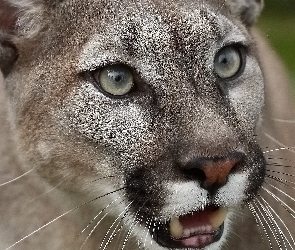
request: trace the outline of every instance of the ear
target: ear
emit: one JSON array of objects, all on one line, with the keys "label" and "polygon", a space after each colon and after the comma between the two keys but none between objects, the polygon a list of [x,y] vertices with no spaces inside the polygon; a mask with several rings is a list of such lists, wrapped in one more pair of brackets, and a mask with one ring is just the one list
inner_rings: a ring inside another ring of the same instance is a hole
[{"label": "ear", "polygon": [[49,14],[51,10],[59,1],[57,0],[0,0],[0,68],[3,72],[4,76],[8,74],[17,58],[17,46],[14,45],[22,39],[33,39],[37,37],[40,33],[46,26],[49,21]]},{"label": "ear", "polygon": [[[0,9],[5,8],[0,12],[6,12],[8,8],[10,10],[9,15],[11,15],[7,17],[10,23],[10,28],[13,28],[13,32],[9,32],[16,34],[14,35],[30,38],[35,36],[42,28],[46,24],[47,12],[48,11],[47,6],[51,0],[0,0],[1,5]],[[0,23],[0,28],[2,28],[1,25]],[[3,8],[2,3],[4,3]]]},{"label": "ear", "polygon": [[239,19],[247,26],[251,26],[255,23],[263,8],[264,4],[264,0],[227,0],[226,3],[233,15]]},{"label": "ear", "polygon": [[13,39],[14,27],[16,20],[16,8],[7,2],[3,0],[0,0],[0,69],[3,73],[5,77],[10,71],[13,65],[17,58],[17,50],[12,41]]}]

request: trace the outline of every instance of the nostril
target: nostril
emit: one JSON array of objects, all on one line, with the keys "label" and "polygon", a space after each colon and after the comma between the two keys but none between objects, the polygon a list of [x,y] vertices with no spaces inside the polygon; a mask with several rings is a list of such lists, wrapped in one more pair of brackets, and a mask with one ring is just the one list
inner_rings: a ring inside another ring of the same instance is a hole
[{"label": "nostril", "polygon": [[206,176],[205,172],[201,169],[197,168],[187,168],[183,169],[184,174],[187,179],[193,180],[197,180],[201,182],[201,183],[205,181],[206,180]]},{"label": "nostril", "polygon": [[205,157],[201,157],[193,159],[183,166],[183,170],[187,178],[191,179],[198,180],[203,188],[211,191],[217,189],[226,184],[229,174],[240,166],[243,161],[245,157],[244,153],[238,152],[234,152],[225,157],[215,157],[209,158]]}]

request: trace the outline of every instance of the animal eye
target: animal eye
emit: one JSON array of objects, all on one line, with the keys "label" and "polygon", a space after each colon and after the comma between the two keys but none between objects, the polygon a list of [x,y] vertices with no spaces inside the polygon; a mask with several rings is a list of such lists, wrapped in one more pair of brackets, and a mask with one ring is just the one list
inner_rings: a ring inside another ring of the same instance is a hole
[{"label": "animal eye", "polygon": [[102,90],[108,94],[115,96],[122,96],[128,94],[132,89],[134,85],[133,75],[131,71],[128,67],[120,65],[111,65],[103,68],[94,72],[94,79],[98,85]]},{"label": "animal eye", "polygon": [[237,76],[242,70],[244,62],[243,63],[243,58],[241,49],[236,46],[227,46],[219,50],[215,56],[214,63],[214,69],[216,73],[220,78],[225,79],[231,78]]}]

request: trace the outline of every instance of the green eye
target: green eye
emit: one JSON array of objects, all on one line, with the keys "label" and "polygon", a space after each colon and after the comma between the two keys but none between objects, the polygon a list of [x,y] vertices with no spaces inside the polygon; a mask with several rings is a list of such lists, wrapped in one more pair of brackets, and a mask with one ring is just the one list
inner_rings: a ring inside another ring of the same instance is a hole
[{"label": "green eye", "polygon": [[240,73],[243,65],[243,58],[240,49],[234,46],[227,46],[218,51],[218,52],[215,57],[214,62],[214,68],[216,73],[220,78],[225,79],[231,78],[234,77]]},{"label": "green eye", "polygon": [[134,85],[133,75],[132,75],[131,71],[128,67],[120,65],[110,65],[112,66],[107,66],[103,68],[94,74],[95,81],[96,81],[101,88],[102,90],[111,95],[116,96],[122,96],[128,94],[132,89]]}]

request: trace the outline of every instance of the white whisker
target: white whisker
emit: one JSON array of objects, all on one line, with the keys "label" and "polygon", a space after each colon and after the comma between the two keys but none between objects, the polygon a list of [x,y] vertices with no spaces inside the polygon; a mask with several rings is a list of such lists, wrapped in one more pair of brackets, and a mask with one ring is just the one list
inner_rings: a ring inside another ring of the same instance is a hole
[{"label": "white whisker", "polygon": [[276,118],[271,118],[271,120],[278,122],[286,123],[295,124],[295,120],[280,119]]},{"label": "white whisker", "polygon": [[270,139],[274,142],[281,146],[283,148],[289,151],[294,153],[295,152],[294,147],[289,147],[285,145],[281,142],[276,139],[270,135],[268,133],[264,132],[264,135]]},{"label": "white whisker", "polygon": [[290,185],[295,185],[295,182],[286,180],[281,178],[279,178],[275,176],[270,175],[266,175],[266,178],[268,178],[272,180],[274,180],[287,187],[293,189],[295,189],[295,187],[294,187]]},{"label": "white whisker", "polygon": [[[254,216],[257,223],[257,224],[261,226],[267,238],[269,245],[270,249],[273,249],[272,242],[268,232],[266,228],[265,223],[267,224],[268,228],[270,228],[267,221],[265,221],[265,219],[258,206],[254,202],[256,201],[252,201],[252,203],[248,203],[249,208],[252,213]],[[261,218],[262,217],[264,221],[263,222]],[[261,217],[260,216],[261,214]]]},{"label": "white whisker", "polygon": [[[117,217],[111,225],[105,235],[102,241],[99,249],[101,249],[103,246],[103,250],[105,250],[115,236],[115,233],[118,227],[123,219],[126,215],[126,212],[127,214],[129,208],[133,202],[132,200]],[[104,243],[111,230],[116,223],[118,223],[117,224],[111,235],[110,234],[109,238],[105,245]],[[121,218],[122,214],[124,216]],[[120,221],[118,221],[120,219],[122,220]]]},{"label": "white whisker", "polygon": [[285,247],[286,247],[285,241],[284,239],[284,235],[281,229],[277,223],[277,222],[273,216],[272,214],[267,207],[267,204],[262,204],[257,198],[256,200],[259,204],[262,209],[265,216],[270,223],[273,229],[273,231],[272,232],[275,239],[280,250],[281,248],[282,250],[281,246],[282,246],[280,242],[282,240]]},{"label": "white whisker", "polygon": [[[276,226],[274,224],[274,220],[270,218],[272,217],[267,216],[266,211],[267,211],[264,205],[260,203],[258,199],[255,199],[254,203],[259,212],[262,217],[275,241],[277,246],[281,249],[281,245],[279,240],[280,238],[276,230]],[[258,201],[260,204],[259,206],[257,203]]]},{"label": "white whisker", "polygon": [[271,214],[273,214],[279,219],[283,226],[286,230],[288,234],[289,235],[292,242],[292,244],[290,243],[288,239],[285,235],[286,234],[281,235],[286,239],[288,243],[292,250],[293,248],[294,250],[293,246],[295,246],[295,242],[293,237],[289,229],[285,223],[279,215],[271,206],[264,198],[260,196],[260,197],[263,201],[266,206],[267,206],[269,210],[272,210],[268,212]]},{"label": "white whisker", "polygon": [[121,250],[124,250],[125,247],[134,230],[136,225],[142,221],[136,217],[139,213],[142,207],[136,212],[136,214],[132,216],[133,218],[130,226],[126,236],[124,239]]},{"label": "white whisker", "polygon": [[114,203],[117,202],[118,199],[121,199],[121,196],[120,196],[111,202],[100,211],[88,224],[81,232],[81,233],[85,232],[88,227],[89,229],[89,227],[98,217],[100,215]]},{"label": "white whisker", "polygon": [[280,147],[282,148],[277,148],[264,151],[263,150],[263,154],[271,153],[280,151],[284,150],[288,150],[293,149],[293,147],[289,148],[290,147]]},{"label": "white whisker", "polygon": [[3,186],[9,184],[16,181],[32,172],[34,169],[35,168],[32,169],[17,177],[13,179],[8,181],[1,184],[0,185],[1,188]]},{"label": "white whisker", "polygon": [[27,203],[30,203],[37,200],[38,199],[39,199],[44,196],[48,194],[59,187],[64,181],[65,180],[63,180],[58,183],[58,184],[51,188],[47,191],[40,195],[28,201]]},{"label": "white whisker", "polygon": [[103,195],[95,198],[71,209],[45,224],[27,235],[22,238],[14,243],[15,244],[10,245],[9,247],[4,250],[6,250],[10,249],[18,244],[36,233],[44,228],[48,226],[59,219],[72,212],[84,206],[101,198],[119,191],[125,188],[121,188]]},{"label": "white whisker", "polygon": [[[295,210],[290,207],[290,206],[277,196],[273,193],[268,190],[267,188],[263,187],[261,188],[264,190],[272,197],[282,205],[285,209],[286,210],[287,210],[292,217],[295,218]],[[266,183],[274,188],[280,192],[284,194],[292,200],[294,201],[294,198],[290,197],[289,195],[272,185],[266,182],[264,183]]]}]

